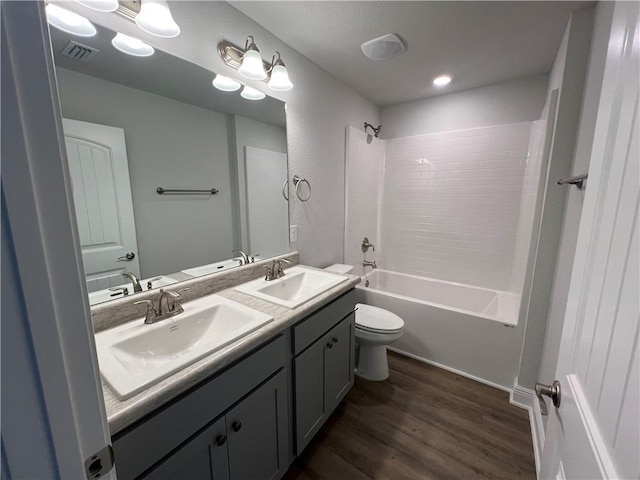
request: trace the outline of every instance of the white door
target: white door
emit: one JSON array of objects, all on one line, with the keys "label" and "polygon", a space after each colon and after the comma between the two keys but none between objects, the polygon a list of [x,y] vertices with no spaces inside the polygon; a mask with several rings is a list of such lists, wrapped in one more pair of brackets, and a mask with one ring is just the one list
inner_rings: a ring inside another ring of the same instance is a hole
[{"label": "white door", "polygon": [[250,253],[264,258],[288,252],[289,246],[288,237],[289,233],[288,204],[282,193],[283,185],[287,178],[287,154],[253,147],[245,146],[245,167],[247,202],[248,244]]},{"label": "white door", "polygon": [[140,277],[140,271],[127,157],[124,129],[74,120],[64,119],[63,124],[78,227],[88,291],[92,292],[125,283],[121,273],[128,271]]},{"label": "white door", "polygon": [[551,408],[540,473],[541,478],[594,479],[637,479],[640,475],[640,406],[639,297],[640,291],[638,223],[639,193],[639,91],[640,55],[638,13],[638,2],[618,2],[615,8],[593,145],[589,175],[556,372],[556,378],[562,385],[560,408]]}]

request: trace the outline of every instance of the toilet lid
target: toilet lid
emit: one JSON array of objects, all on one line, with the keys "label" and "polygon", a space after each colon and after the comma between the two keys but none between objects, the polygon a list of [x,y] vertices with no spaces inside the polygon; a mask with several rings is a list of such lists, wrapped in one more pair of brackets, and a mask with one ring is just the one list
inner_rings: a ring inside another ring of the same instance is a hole
[{"label": "toilet lid", "polygon": [[357,303],[356,306],[356,327],[361,329],[370,331],[391,332],[401,330],[404,326],[404,321],[397,315],[384,309],[364,304]]}]

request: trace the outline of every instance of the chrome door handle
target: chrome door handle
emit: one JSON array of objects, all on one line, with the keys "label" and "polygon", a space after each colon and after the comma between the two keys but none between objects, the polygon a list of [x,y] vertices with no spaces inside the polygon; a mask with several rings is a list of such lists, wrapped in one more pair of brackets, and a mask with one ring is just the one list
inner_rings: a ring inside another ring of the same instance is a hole
[{"label": "chrome door handle", "polygon": [[135,253],[133,252],[129,252],[123,256],[117,258],[117,261],[130,261],[134,259],[135,257]]},{"label": "chrome door handle", "polygon": [[539,402],[542,415],[548,415],[548,410],[545,402],[542,395],[547,396],[552,399],[553,404],[557,409],[561,403],[561,385],[558,380],[554,380],[553,385],[547,385],[539,383],[536,383],[535,388],[535,392]]}]

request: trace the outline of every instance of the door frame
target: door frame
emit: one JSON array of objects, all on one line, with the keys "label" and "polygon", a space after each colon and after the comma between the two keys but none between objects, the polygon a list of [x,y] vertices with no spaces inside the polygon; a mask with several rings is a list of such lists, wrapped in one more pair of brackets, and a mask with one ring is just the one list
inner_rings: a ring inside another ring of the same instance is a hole
[{"label": "door frame", "polygon": [[[38,384],[44,419],[49,428],[51,450],[47,452],[29,451],[32,456],[51,455],[60,478],[86,478],[84,460],[110,443],[110,438],[97,360],[93,328],[85,284],[64,142],[61,116],[44,2],[2,2],[2,90],[10,99],[2,104],[2,118],[11,134],[2,137],[2,186],[7,215],[3,220],[10,229],[18,274],[12,279],[22,298],[23,316],[18,320],[26,326],[35,373],[33,379]],[[3,469],[19,469],[21,459],[12,452],[28,446],[29,438],[2,431]],[[14,412],[28,419],[31,413],[26,406],[24,411]],[[116,478],[112,470],[105,478]]]}]

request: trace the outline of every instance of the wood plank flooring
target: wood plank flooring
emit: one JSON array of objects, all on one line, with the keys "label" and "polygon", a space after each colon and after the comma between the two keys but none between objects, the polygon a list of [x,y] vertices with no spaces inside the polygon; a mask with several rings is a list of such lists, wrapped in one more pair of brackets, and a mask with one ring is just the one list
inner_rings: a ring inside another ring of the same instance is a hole
[{"label": "wood plank flooring", "polygon": [[327,479],[337,480],[406,479],[536,479],[530,428],[527,412],[509,404],[507,393],[441,369],[389,352],[390,379],[383,382],[369,382],[356,377],[355,386],[300,457],[294,463],[284,477],[288,480]]}]

